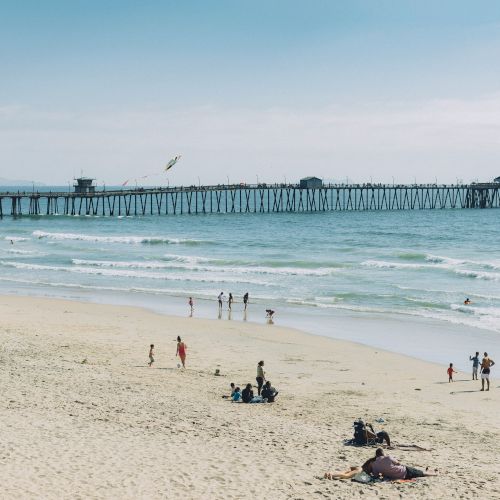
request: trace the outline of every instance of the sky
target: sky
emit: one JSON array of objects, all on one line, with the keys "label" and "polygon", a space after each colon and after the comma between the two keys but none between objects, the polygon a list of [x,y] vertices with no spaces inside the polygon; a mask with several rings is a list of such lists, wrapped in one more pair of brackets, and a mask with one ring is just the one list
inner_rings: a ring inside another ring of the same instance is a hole
[{"label": "sky", "polygon": [[[82,173],[108,185],[136,179],[139,184],[162,185],[274,182],[294,182],[304,176],[315,175],[334,182],[445,182],[489,180],[500,173],[500,2],[483,0],[307,0],[202,1],[60,0],[0,1],[0,177],[63,185]],[[161,172],[168,159],[180,153],[182,160],[167,174]]]}]

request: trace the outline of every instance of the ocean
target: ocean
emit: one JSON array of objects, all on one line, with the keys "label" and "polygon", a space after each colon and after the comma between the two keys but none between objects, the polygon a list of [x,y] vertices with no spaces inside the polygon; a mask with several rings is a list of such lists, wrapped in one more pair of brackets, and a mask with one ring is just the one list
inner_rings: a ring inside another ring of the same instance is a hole
[{"label": "ocean", "polygon": [[[0,293],[44,296],[143,306],[161,312],[188,315],[187,298],[193,296],[195,303],[195,316],[218,318],[217,295],[232,293],[236,300],[230,318],[225,307],[220,320],[264,322],[266,308],[276,310],[274,323],[300,328],[313,333],[348,339],[440,362],[450,362],[450,355],[467,357],[466,349],[494,352],[500,350],[500,211],[493,210],[451,210],[191,215],[134,217],[48,216],[14,218],[6,217],[0,222]],[[242,295],[249,292],[250,302],[247,314],[243,314]],[[470,298],[471,305],[462,304],[466,297]]]}]

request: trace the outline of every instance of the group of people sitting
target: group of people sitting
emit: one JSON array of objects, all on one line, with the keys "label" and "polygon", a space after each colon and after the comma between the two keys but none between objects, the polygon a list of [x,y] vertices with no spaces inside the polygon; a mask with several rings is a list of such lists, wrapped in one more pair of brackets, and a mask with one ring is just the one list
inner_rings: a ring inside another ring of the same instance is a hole
[{"label": "group of people sitting", "polygon": [[242,390],[233,383],[230,384],[231,388],[231,395],[230,397],[233,402],[254,403],[270,403],[274,402],[277,395],[278,395],[278,391],[272,386],[270,381],[267,380],[260,391],[260,395],[255,396],[252,388],[252,384],[248,383],[243,390]]}]

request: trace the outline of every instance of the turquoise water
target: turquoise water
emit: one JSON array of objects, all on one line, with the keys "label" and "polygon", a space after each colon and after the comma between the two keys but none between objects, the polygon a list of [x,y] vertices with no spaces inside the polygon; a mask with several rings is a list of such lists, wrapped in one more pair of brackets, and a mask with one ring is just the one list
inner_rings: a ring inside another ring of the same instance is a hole
[{"label": "turquoise water", "polygon": [[[287,317],[308,317],[310,322],[320,321],[326,332],[329,319],[344,314],[354,317],[369,317],[374,320],[392,317],[406,320],[422,318],[451,325],[466,325],[500,333],[500,211],[490,210],[398,211],[390,212],[350,212],[157,216],[115,218],[58,216],[5,218],[0,223],[0,292],[55,296],[152,306],[157,309],[185,314],[187,297],[194,296],[197,314],[210,317],[217,313],[216,298],[220,291],[234,294],[236,301],[232,319],[242,319],[241,297],[246,291],[250,294],[252,319],[262,320],[264,308],[276,309],[276,322],[284,322]],[[466,296],[473,302],[469,307],[462,304]]]}]

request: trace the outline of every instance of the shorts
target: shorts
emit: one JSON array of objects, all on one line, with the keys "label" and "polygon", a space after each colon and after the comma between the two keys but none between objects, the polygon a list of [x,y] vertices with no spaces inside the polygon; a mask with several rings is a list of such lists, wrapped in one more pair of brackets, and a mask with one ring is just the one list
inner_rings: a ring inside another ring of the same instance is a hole
[{"label": "shorts", "polygon": [[425,473],[422,471],[418,469],[411,467],[406,466],[406,472],[405,479],[411,479],[415,478],[424,477]]},{"label": "shorts", "polygon": [[486,373],[482,372],[481,375],[481,379],[488,380],[489,380],[489,377],[490,373],[488,372]]},{"label": "shorts", "polygon": [[472,371],[474,375],[477,375],[478,371],[478,367],[473,367],[473,371]]},{"label": "shorts", "polygon": [[153,363],[154,361],[154,357],[153,356],[149,356],[150,362]]}]

